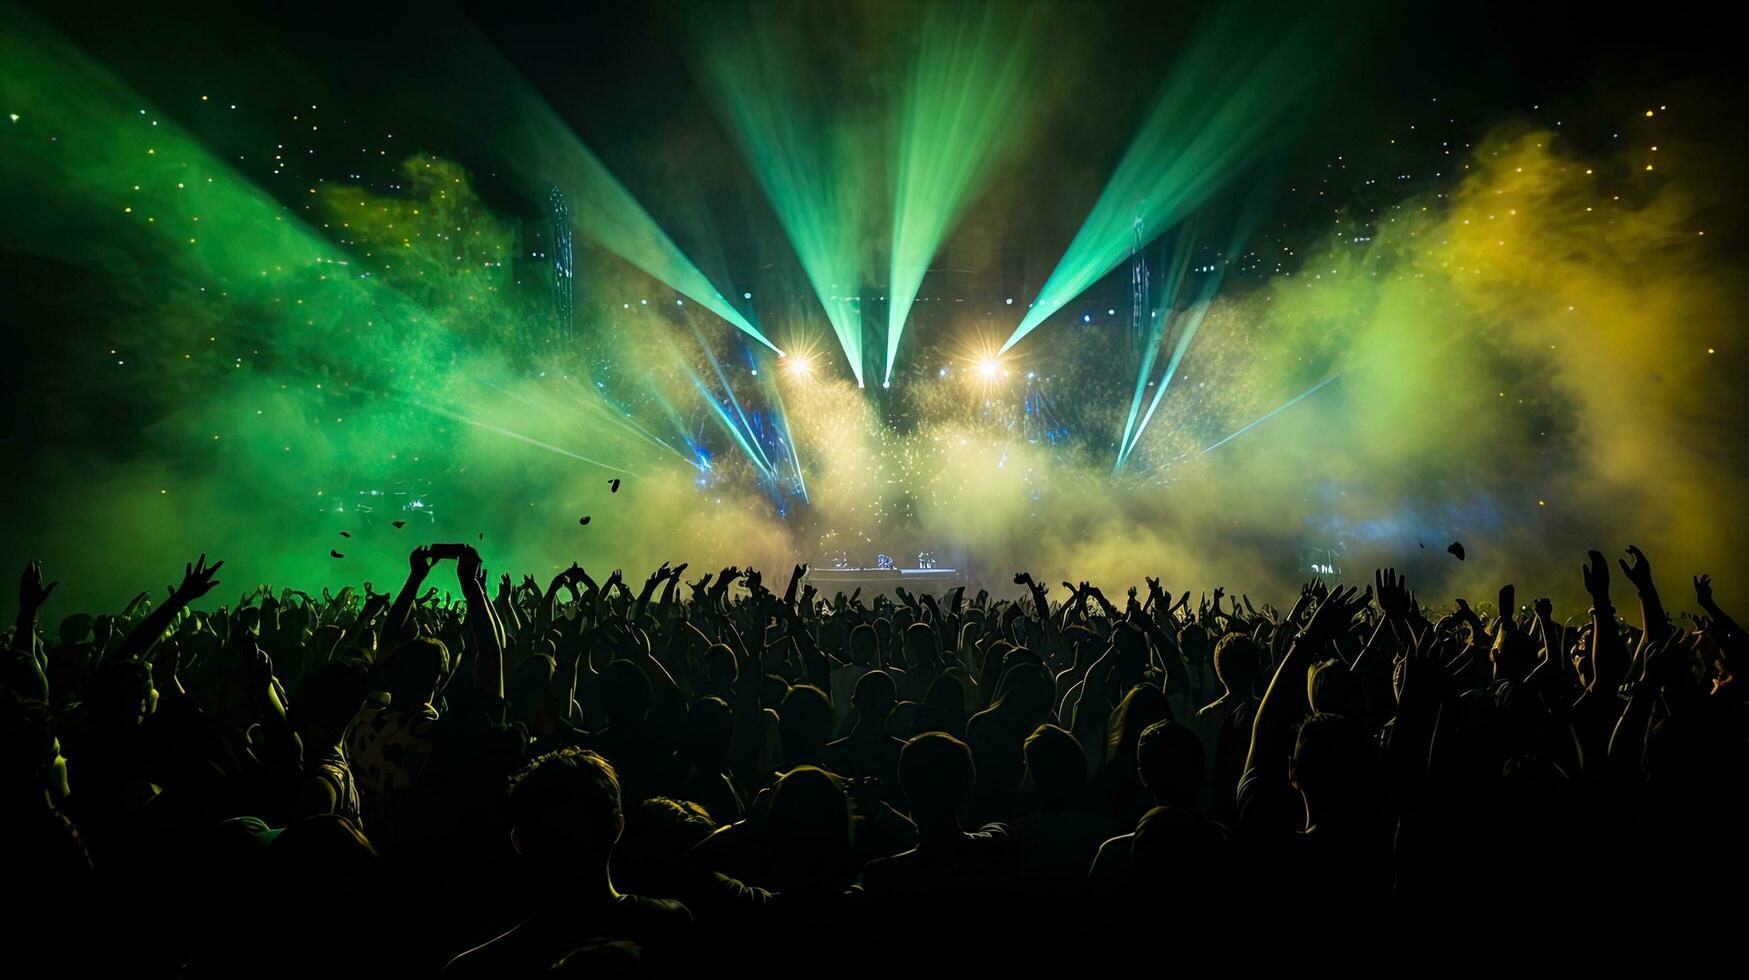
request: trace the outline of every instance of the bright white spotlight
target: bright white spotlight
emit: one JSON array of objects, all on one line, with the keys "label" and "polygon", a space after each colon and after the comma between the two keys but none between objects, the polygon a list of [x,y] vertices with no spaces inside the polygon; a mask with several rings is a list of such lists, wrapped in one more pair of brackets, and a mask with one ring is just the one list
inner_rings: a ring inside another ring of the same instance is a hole
[{"label": "bright white spotlight", "polygon": [[1000,370],[999,361],[993,357],[984,357],[977,362],[977,371],[980,377],[986,380],[992,380],[996,378]]},{"label": "bright white spotlight", "polygon": [[811,374],[812,367],[810,357],[792,354],[783,358],[784,371],[793,377],[801,377]]}]

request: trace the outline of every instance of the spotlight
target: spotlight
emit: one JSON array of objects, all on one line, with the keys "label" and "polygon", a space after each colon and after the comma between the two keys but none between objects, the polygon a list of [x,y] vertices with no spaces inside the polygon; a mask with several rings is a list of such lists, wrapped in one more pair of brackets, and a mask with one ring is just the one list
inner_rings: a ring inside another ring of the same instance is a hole
[{"label": "spotlight", "polygon": [[785,371],[793,377],[802,377],[811,374],[812,367],[810,358],[804,355],[790,355],[782,358]]},{"label": "spotlight", "polygon": [[1000,370],[999,363],[995,357],[984,357],[977,362],[977,371],[980,377],[986,380],[992,380],[996,378]]}]

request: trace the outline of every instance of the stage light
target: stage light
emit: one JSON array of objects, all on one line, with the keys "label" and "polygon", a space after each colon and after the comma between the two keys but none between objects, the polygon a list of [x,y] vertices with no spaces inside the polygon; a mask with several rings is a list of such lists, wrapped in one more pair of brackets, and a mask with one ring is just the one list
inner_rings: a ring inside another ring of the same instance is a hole
[{"label": "stage light", "polygon": [[985,380],[994,380],[997,376],[1000,369],[999,363],[995,357],[986,357],[980,359],[977,364],[978,375]]},{"label": "stage light", "polygon": [[783,358],[782,362],[786,373],[793,377],[802,377],[811,374],[812,368],[811,359],[804,355],[790,355]]}]

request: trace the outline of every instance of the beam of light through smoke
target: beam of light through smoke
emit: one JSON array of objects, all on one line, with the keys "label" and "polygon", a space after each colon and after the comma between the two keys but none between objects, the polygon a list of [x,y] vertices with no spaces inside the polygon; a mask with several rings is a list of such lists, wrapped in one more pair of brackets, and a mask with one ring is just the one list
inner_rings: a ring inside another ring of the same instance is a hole
[{"label": "beam of light through smoke", "polygon": [[1144,243],[1154,239],[1198,208],[1226,184],[1241,177],[1259,153],[1286,137],[1298,94],[1307,92],[1340,51],[1327,18],[1313,13],[1268,29],[1238,6],[1211,15],[1181,52],[1151,111],[1083,223],[1024,316],[1001,348],[1007,350],[1123,261],[1130,251],[1139,217]]},{"label": "beam of light through smoke", "polygon": [[891,380],[903,331],[930,263],[997,160],[1023,137],[1032,100],[1027,81],[1036,76],[1045,24],[1036,11],[988,3],[929,5],[915,34],[916,49],[904,82],[897,113],[893,199],[884,380]]},{"label": "beam of light through smoke", "polygon": [[[1144,350],[1114,471],[1121,470],[1150,422],[1177,373],[1229,271],[1239,259],[1241,251],[1263,216],[1268,183],[1258,177],[1234,220],[1224,249],[1212,260],[1203,265],[1204,254],[1196,252],[1198,237],[1195,219],[1182,226],[1169,260],[1168,274],[1158,314],[1150,319]],[[1144,414],[1138,420],[1137,411],[1159,354],[1162,338],[1173,338],[1171,356]],[[1189,274],[1199,277],[1194,293],[1182,312],[1176,306]]]},{"label": "beam of light through smoke", "polygon": [[698,268],[628,189],[516,67],[471,26],[457,25],[449,40],[454,47],[449,59],[469,66],[465,75],[409,80],[427,94],[422,110],[440,104],[444,114],[432,121],[455,131],[458,138],[490,132],[493,136],[486,148],[504,173],[530,201],[546,201],[551,188],[556,186],[566,199],[577,234],[670,287],[767,347],[778,349]]},{"label": "beam of light through smoke", "polygon": [[710,95],[783,228],[859,386],[865,383],[861,299],[869,279],[865,227],[877,214],[868,189],[879,185],[880,143],[876,125],[841,106],[824,105],[817,92],[811,99],[800,76],[801,44],[764,18],[732,27],[701,28],[700,59]]},{"label": "beam of light through smoke", "polygon": [[1292,407],[1327,386],[1340,379],[1341,375],[1335,375],[1311,387],[1219,440],[1200,450],[1199,455],[1205,455],[1251,431],[1287,409]]}]

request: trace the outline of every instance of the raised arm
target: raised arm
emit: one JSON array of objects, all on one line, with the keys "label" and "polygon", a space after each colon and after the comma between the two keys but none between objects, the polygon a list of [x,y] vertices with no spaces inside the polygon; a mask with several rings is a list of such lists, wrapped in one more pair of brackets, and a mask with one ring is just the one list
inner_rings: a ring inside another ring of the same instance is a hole
[{"label": "raised arm", "polygon": [[208,593],[220,583],[214,576],[224,563],[220,561],[208,566],[203,553],[195,564],[185,564],[185,574],[180,585],[169,589],[169,597],[136,625],[112,655],[105,659],[114,660],[142,659],[160,639],[179,613],[194,601]]},{"label": "raised arm", "polygon": [[31,562],[25,568],[21,576],[19,590],[19,606],[13,640],[14,648],[37,657],[36,631],[38,612],[49,596],[58,585],[58,581],[53,581],[44,586],[39,562]]},{"label": "raised arm", "polygon": [[409,553],[409,575],[390,607],[384,626],[382,640],[385,649],[391,649],[411,637],[412,629],[409,620],[426,578],[438,560],[431,546],[422,545],[415,548]]},{"label": "raised arm", "polygon": [[1355,614],[1371,598],[1357,602],[1358,589],[1337,587],[1320,603],[1307,625],[1293,641],[1273,676],[1256,713],[1245,769],[1250,770],[1266,761],[1272,766],[1287,759],[1291,755],[1295,726],[1309,711],[1306,671],[1324,649],[1352,620]]},{"label": "raised arm", "polygon": [[503,675],[504,635],[494,616],[492,605],[486,593],[484,570],[479,553],[473,547],[463,545],[457,564],[458,584],[466,604],[466,618],[464,624],[474,648],[474,682],[476,691],[490,698],[501,700],[504,696]]},{"label": "raised arm", "polygon": [[1585,587],[1592,599],[1591,620],[1592,625],[1589,655],[1592,662],[1592,676],[1587,695],[1612,698],[1628,667],[1625,648],[1615,621],[1615,610],[1610,598],[1608,565],[1601,552],[1593,550],[1588,553],[1590,561],[1580,569]]}]

